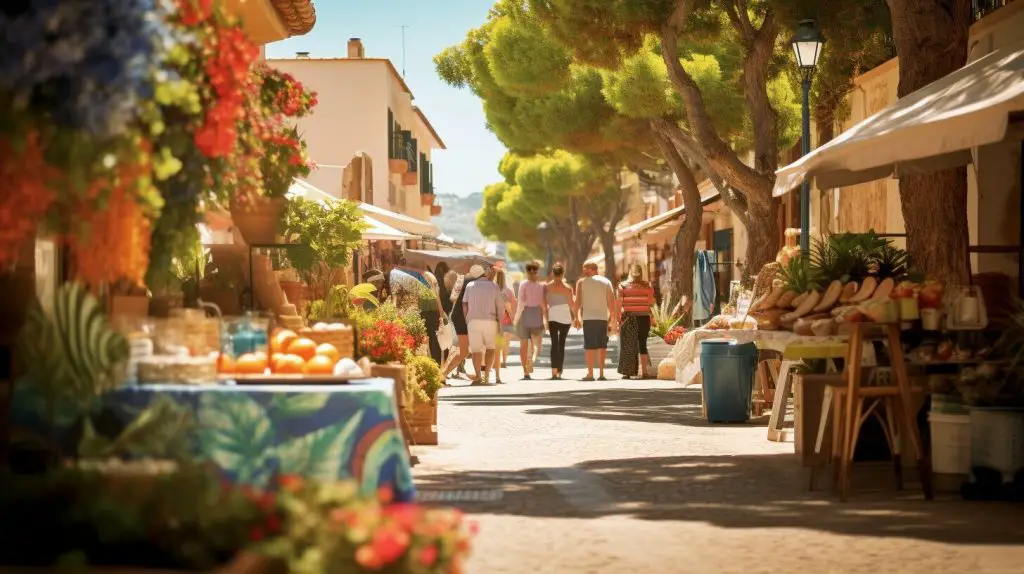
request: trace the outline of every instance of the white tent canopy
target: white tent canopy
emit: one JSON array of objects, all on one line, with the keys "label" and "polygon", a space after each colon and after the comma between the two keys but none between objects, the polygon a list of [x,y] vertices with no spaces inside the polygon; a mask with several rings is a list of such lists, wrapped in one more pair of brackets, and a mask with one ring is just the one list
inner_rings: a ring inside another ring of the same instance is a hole
[{"label": "white tent canopy", "polygon": [[783,195],[813,177],[819,189],[848,186],[889,177],[930,172],[971,163],[973,148],[1019,137],[1014,130],[1015,120],[1024,110],[1024,42],[1019,42],[989,54],[907,96],[851,128],[825,145],[776,172],[775,196]]},{"label": "white tent canopy", "polygon": [[[682,217],[686,211],[686,206],[680,206],[627,227],[616,231],[616,240],[623,241],[635,238],[644,237],[647,242],[651,244],[669,240],[675,235],[682,223]],[[702,205],[706,205],[719,197],[718,189],[712,187],[701,195]]]}]

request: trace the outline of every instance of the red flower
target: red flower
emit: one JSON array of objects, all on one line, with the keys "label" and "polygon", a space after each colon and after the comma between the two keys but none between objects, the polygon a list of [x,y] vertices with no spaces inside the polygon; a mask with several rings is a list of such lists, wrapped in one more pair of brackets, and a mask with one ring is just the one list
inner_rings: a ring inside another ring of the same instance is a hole
[{"label": "red flower", "polygon": [[439,556],[439,551],[435,545],[432,544],[421,549],[418,554],[417,558],[420,564],[429,568],[435,564]]},{"label": "red flower", "polygon": [[406,532],[397,528],[393,525],[385,525],[378,528],[374,533],[370,543],[372,546],[376,555],[386,564],[392,563],[404,554],[408,548],[411,541],[410,535]]},{"label": "red flower", "polygon": [[392,520],[401,527],[407,530],[413,530],[423,515],[423,508],[415,504],[400,503],[398,504],[391,504],[383,509],[384,516]]},{"label": "red flower", "polygon": [[259,527],[253,527],[250,532],[249,535],[250,540],[254,542],[258,542],[264,539],[265,535],[264,531]]},{"label": "red flower", "polygon": [[267,518],[265,526],[268,532],[272,533],[276,533],[280,531],[281,526],[281,522],[279,518],[275,515],[271,515]]},{"label": "red flower", "polygon": [[394,497],[394,493],[392,488],[386,485],[378,488],[377,493],[377,497],[380,502],[385,505],[389,504],[393,501]]},{"label": "red flower", "polygon": [[369,545],[363,545],[356,550],[355,557],[356,562],[362,567],[369,570],[377,570],[383,567],[385,563],[377,553],[375,549]]},{"label": "red flower", "polygon": [[360,342],[361,346],[373,362],[382,363],[402,360],[408,352],[415,347],[415,340],[403,326],[383,321],[380,321],[363,331]]},{"label": "red flower", "polygon": [[279,477],[278,482],[281,488],[289,492],[295,493],[303,489],[305,482],[302,476],[294,474],[286,474]]}]

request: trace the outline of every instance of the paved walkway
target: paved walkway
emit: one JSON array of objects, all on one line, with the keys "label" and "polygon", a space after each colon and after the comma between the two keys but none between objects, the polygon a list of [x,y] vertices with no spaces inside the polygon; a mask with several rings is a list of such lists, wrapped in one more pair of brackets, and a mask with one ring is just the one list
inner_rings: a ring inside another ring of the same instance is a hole
[{"label": "paved walkway", "polygon": [[[1024,509],[1019,505],[965,503],[952,496],[926,503],[912,483],[902,494],[872,480],[888,467],[857,466],[854,501],[840,504],[826,491],[807,492],[805,477],[793,455],[793,445],[765,441],[765,424],[709,426],[700,419],[700,391],[658,381],[518,381],[522,369],[509,365],[510,384],[488,387],[459,386],[442,391],[439,414],[441,446],[414,448],[421,462],[413,469],[423,498],[459,506],[479,520],[480,531],[468,570],[471,574],[648,572],[655,573],[775,573],[808,571],[816,574],[874,572],[918,573],[1024,573]],[[569,377],[582,378],[582,351],[570,351]],[[581,347],[579,335],[574,335],[569,346]],[[543,363],[537,373],[547,376]]]}]

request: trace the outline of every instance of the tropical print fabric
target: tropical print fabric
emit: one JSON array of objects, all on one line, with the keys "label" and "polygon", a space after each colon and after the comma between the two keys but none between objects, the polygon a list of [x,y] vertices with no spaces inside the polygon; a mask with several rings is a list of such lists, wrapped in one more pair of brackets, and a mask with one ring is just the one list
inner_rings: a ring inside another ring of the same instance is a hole
[{"label": "tropical print fabric", "polygon": [[[366,495],[374,495],[382,486],[392,489],[396,501],[411,501],[414,495],[409,458],[398,425],[392,380],[379,379],[342,386],[203,386],[157,385],[123,388],[103,396],[100,408],[106,417],[114,416],[120,424],[126,425],[137,417],[157,398],[171,399],[193,414],[189,426],[192,450],[199,460],[215,465],[229,481],[258,487],[268,486],[276,474],[294,474],[327,481],[355,478]],[[14,413],[16,425],[38,428],[46,419],[42,402],[16,392]],[[75,445],[74,422],[64,418],[58,421],[58,435],[65,446]]]}]

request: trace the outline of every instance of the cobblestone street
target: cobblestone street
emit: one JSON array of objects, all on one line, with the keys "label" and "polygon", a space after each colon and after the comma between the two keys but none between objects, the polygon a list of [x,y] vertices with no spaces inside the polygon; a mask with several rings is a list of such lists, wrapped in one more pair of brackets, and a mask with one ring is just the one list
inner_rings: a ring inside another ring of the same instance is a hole
[{"label": "cobblestone street", "polygon": [[[517,352],[503,378],[510,384],[471,388],[461,381],[442,391],[439,416],[440,446],[414,448],[420,463],[413,469],[422,499],[459,506],[479,521],[480,531],[469,567],[470,574],[557,572],[666,572],[731,573],[811,571],[817,573],[893,572],[1024,573],[1024,511],[1019,505],[966,503],[951,495],[926,503],[912,481],[901,494],[875,475],[888,476],[888,465],[855,467],[853,502],[841,504],[826,490],[808,492],[806,476],[793,456],[793,444],[766,441],[766,422],[760,419],[747,425],[708,425],[700,419],[700,392],[670,382],[613,380],[588,384],[574,380],[583,376],[581,340],[578,335],[569,338],[567,381],[520,381]],[[547,362],[540,363],[536,376],[548,376]],[[608,378],[619,379],[611,367]]]}]

